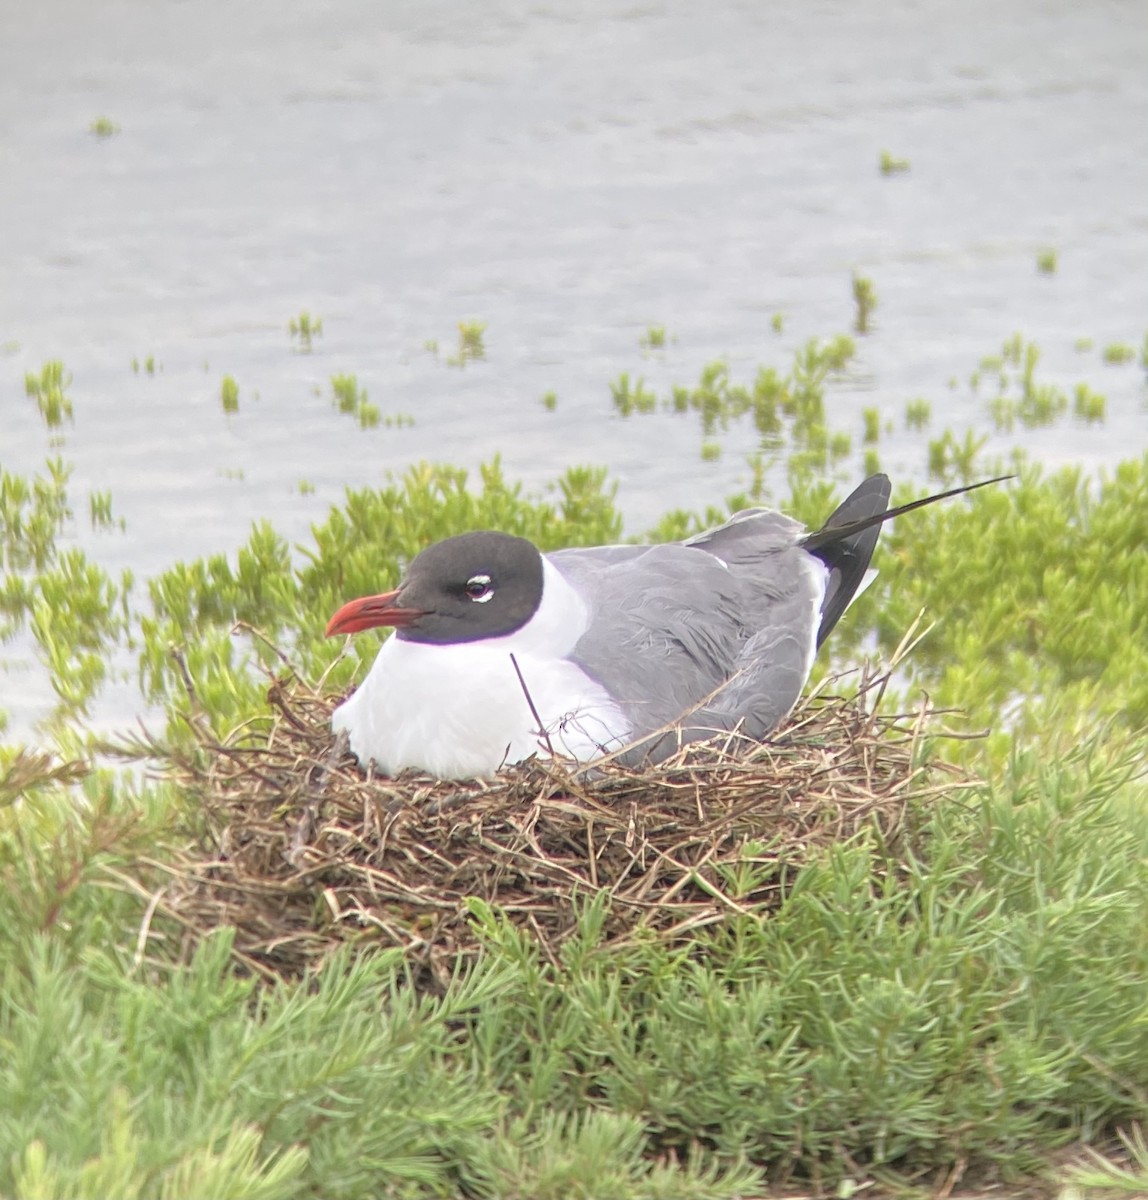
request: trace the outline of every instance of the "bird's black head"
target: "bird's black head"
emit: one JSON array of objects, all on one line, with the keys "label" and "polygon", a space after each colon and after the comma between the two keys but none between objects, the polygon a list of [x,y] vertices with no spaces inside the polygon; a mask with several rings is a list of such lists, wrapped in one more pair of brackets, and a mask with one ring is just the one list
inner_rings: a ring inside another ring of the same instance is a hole
[{"label": "bird's black head", "polygon": [[396,591],[349,602],[332,619],[327,634],[353,632],[374,626],[393,625],[400,639],[424,643],[449,644],[473,641],[510,634],[522,628],[540,607],[543,588],[543,563],[541,554],[529,540],[491,531],[481,531],[454,536],[429,546],[412,561],[405,578]]}]

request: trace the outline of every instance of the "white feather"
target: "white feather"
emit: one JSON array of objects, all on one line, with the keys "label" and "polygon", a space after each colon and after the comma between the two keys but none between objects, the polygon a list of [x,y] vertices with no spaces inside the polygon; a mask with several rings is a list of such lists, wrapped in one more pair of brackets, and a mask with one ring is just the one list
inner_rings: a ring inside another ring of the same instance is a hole
[{"label": "white feather", "polygon": [[533,618],[513,635],[439,646],[391,637],[385,642],[363,684],[332,716],[333,729],[348,732],[351,750],[364,765],[372,759],[382,773],[393,774],[407,768],[422,769],[445,779],[490,775],[504,763],[549,753],[511,660],[513,654],[555,753],[586,761],[629,740],[631,726],[607,692],[566,657],[586,628],[589,613],[579,594],[545,558],[542,600]]}]

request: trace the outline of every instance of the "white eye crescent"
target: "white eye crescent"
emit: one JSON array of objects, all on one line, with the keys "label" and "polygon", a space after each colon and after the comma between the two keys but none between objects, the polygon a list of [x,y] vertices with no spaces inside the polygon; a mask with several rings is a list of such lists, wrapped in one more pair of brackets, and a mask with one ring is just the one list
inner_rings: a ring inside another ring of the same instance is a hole
[{"label": "white eye crescent", "polygon": [[477,603],[486,603],[494,596],[494,590],[490,576],[485,574],[479,574],[468,579],[465,585],[465,592],[470,599]]}]

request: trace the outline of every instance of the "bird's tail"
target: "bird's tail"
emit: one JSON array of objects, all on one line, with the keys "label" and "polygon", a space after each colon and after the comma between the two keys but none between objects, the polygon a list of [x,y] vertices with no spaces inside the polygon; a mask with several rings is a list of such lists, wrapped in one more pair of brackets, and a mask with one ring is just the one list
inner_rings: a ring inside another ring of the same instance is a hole
[{"label": "bird's tail", "polygon": [[876,474],[866,479],[831,515],[821,528],[805,536],[800,543],[803,549],[819,558],[830,571],[823,606],[817,642],[820,646],[850,603],[863,580],[878,539],[881,524],[898,516],[930,504],[1013,478],[1003,476],[948,490],[891,509],[887,508],[891,482],[885,474]]}]

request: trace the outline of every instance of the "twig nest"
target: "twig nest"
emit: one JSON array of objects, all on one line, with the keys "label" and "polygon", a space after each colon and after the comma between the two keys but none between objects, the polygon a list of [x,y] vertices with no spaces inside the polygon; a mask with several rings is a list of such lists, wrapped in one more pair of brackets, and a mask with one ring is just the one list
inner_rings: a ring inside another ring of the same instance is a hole
[{"label": "twig nest", "polygon": [[[650,935],[674,938],[737,914],[761,920],[777,902],[786,874],[817,848],[871,828],[890,846],[901,838],[910,801],[929,785],[919,746],[928,718],[924,711],[910,718],[874,716],[859,699],[807,699],[767,743],[731,738],[688,746],[667,761],[638,771],[608,763],[581,766],[537,759],[484,781],[444,781],[410,773],[393,780],[364,772],[329,728],[334,703],[293,676],[270,687],[271,717],[263,724],[246,726],[221,743],[202,733],[198,752],[171,762],[176,781],[202,803],[203,832],[177,863],[160,907],[180,922],[191,940],[222,925],[235,926],[235,952],[261,973],[296,974],[346,940],[407,948],[438,971],[476,947],[468,902],[477,897],[534,932],[552,954],[574,927],[579,903],[604,891],[608,897],[604,936],[610,941]],[[880,678],[861,686],[862,697],[882,687]]]}]

